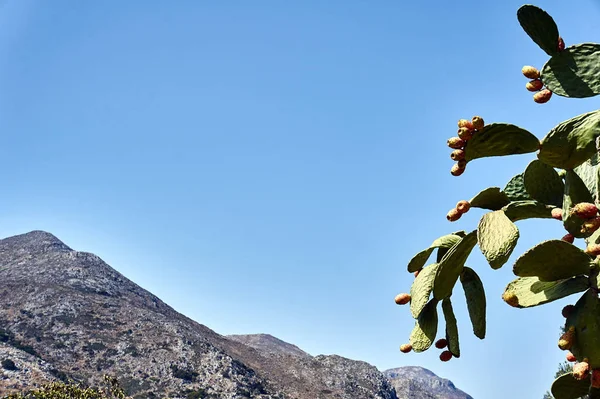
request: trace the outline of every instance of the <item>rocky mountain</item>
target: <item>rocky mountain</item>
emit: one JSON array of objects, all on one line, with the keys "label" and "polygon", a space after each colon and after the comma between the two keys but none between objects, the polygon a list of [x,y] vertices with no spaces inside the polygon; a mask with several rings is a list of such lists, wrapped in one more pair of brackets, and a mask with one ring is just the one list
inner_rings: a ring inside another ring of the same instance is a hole
[{"label": "rocky mountain", "polygon": [[436,399],[440,398],[449,399],[473,399],[471,396],[456,388],[451,381],[439,377],[429,370],[419,367],[410,366],[406,367],[396,368],[387,370],[383,373],[391,382],[396,391],[398,398],[425,399]]},{"label": "rocky mountain", "polygon": [[[38,386],[48,381],[72,379],[90,385],[100,384],[103,373],[116,376],[130,396],[137,398],[310,399],[384,399],[425,398],[414,385],[406,394],[397,395],[394,385],[403,389],[401,371],[388,371],[386,376],[367,363],[336,356],[312,356],[293,346],[267,334],[225,337],[177,312],[155,296],[130,281],[93,254],[73,250],[49,233],[35,231],[0,241],[0,394],[7,394]],[[440,396],[436,385],[424,386],[428,389],[434,386],[433,398],[469,398],[469,396]]]}]

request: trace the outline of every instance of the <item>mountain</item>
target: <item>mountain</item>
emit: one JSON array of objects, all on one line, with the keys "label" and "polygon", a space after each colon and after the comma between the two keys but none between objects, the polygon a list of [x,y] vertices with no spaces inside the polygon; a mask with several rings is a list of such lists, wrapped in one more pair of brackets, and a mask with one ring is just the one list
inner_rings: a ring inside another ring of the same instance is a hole
[{"label": "mountain", "polygon": [[456,388],[451,381],[439,377],[429,370],[419,367],[410,366],[406,367],[396,368],[384,371],[383,373],[391,382],[396,391],[398,398],[425,399],[435,399],[439,398],[450,399],[473,399],[471,396]]},{"label": "mountain", "polygon": [[[152,294],[133,283],[93,254],[73,250],[51,234],[40,231],[33,232],[0,240],[0,393],[5,394],[39,386],[47,381],[72,379],[90,385],[100,384],[103,373],[117,377],[128,394],[136,398],[311,399],[421,399],[417,385],[405,396],[397,395],[394,386],[403,387],[400,380],[405,379],[400,371],[387,371],[385,375],[370,364],[337,356],[312,356],[293,345],[266,334],[225,337],[177,312]],[[463,399],[470,396],[439,396],[438,386],[419,383],[425,389],[432,389],[433,398]],[[439,387],[454,386],[440,382]]]}]

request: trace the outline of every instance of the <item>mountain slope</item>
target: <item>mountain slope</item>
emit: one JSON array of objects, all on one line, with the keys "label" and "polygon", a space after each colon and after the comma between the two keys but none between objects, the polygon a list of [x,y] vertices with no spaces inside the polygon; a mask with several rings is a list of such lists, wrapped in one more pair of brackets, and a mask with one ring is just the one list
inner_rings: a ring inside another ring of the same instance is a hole
[{"label": "mountain slope", "polygon": [[471,396],[456,388],[451,381],[439,377],[429,370],[419,367],[409,366],[385,370],[384,374],[392,383],[396,391],[398,398],[423,399],[473,399]]}]

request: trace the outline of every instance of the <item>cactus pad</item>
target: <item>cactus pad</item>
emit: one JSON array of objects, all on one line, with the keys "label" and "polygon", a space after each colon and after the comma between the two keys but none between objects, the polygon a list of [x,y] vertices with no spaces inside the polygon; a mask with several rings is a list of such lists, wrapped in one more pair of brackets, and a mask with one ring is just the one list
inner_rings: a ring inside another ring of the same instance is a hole
[{"label": "cactus pad", "polygon": [[538,150],[539,146],[539,140],[531,133],[515,125],[503,123],[493,123],[485,126],[483,130],[478,132],[468,142],[465,148],[465,160],[470,161],[478,158],[522,154],[534,152]]},{"label": "cactus pad", "polygon": [[557,25],[551,16],[543,10],[533,5],[525,5],[518,9],[517,16],[519,22],[523,29],[538,46],[550,56],[558,54],[558,48],[559,34]]},{"label": "cactus pad", "polygon": [[474,335],[481,339],[485,339],[486,329],[486,300],[484,288],[480,278],[473,269],[465,266],[460,276],[460,280],[464,290],[469,314],[473,328]]},{"label": "cactus pad", "polygon": [[433,286],[438,266],[438,264],[433,264],[426,267],[418,274],[413,283],[410,290],[411,299],[410,306],[411,313],[414,318],[417,319],[429,300]]},{"label": "cactus pad", "polygon": [[567,48],[563,51],[553,56],[544,66],[541,71],[541,79],[545,86],[555,94],[566,97],[581,98],[590,97],[600,94],[600,79],[598,79],[600,72],[600,44],[592,43],[582,43]]},{"label": "cactus pad", "polygon": [[585,220],[574,214],[571,214],[570,210],[575,204],[587,202],[593,204],[593,198],[586,185],[576,172],[567,169],[565,179],[565,192],[563,200],[563,223],[566,230],[575,237],[582,238],[589,236],[591,234],[582,232],[582,227],[585,222]]},{"label": "cactus pad", "polygon": [[520,277],[537,277],[542,281],[555,281],[564,279],[579,275],[589,274],[592,263],[591,257],[574,245],[561,240],[549,240],[535,246],[518,258],[513,268],[514,274]]},{"label": "cactus pad", "polygon": [[585,291],[590,285],[588,278],[584,276],[580,276],[569,279],[549,282],[542,282],[536,277],[521,277],[509,283],[505,289],[505,293],[512,293],[517,297],[518,303],[518,307],[523,308],[533,307],[554,301],[576,293]]},{"label": "cactus pad", "polygon": [[577,116],[561,123],[554,127],[545,137],[541,143],[541,148],[538,157],[541,161],[551,166],[564,169],[572,169],[582,164],[592,157],[596,151],[596,139],[600,134],[600,111],[595,111]]},{"label": "cactus pad", "polygon": [[503,190],[504,193],[510,201],[515,201],[532,200],[532,199],[525,189],[524,178],[524,172],[513,177],[507,184]]},{"label": "cactus pad", "polygon": [[524,183],[527,193],[534,199],[542,203],[559,207],[562,207],[563,202],[564,184],[562,179],[558,174],[553,167],[549,166],[538,160],[534,160],[529,164],[524,173]]},{"label": "cactus pad", "polygon": [[510,203],[508,196],[497,187],[491,187],[484,190],[479,193],[469,201],[471,207],[493,210],[498,210]]},{"label": "cactus pad", "polygon": [[435,240],[430,246],[430,247],[420,252],[412,258],[407,267],[408,272],[412,273],[417,271],[421,269],[425,264],[429,258],[435,248],[445,248],[449,249],[461,240],[461,235],[453,233],[441,237]]},{"label": "cactus pad", "polygon": [[518,201],[512,202],[503,208],[504,212],[509,219],[514,222],[521,220],[533,218],[552,218],[552,210],[554,207],[531,200],[526,201]]},{"label": "cactus pad", "polygon": [[450,249],[440,262],[436,274],[433,290],[433,294],[435,299],[441,300],[449,297],[469,255],[477,242],[477,231],[473,231],[462,238],[460,242]]},{"label": "cactus pad", "polygon": [[556,399],[578,399],[587,395],[590,385],[590,377],[582,380],[578,380],[574,378],[572,373],[567,373],[557,378],[553,383],[551,389],[552,396]]},{"label": "cactus pad", "polygon": [[460,356],[459,338],[458,333],[457,321],[455,316],[450,298],[445,298],[442,303],[442,308],[446,324],[446,338],[448,342],[448,348],[454,357],[459,358]]},{"label": "cactus pad", "polygon": [[512,253],[517,243],[519,236],[519,231],[515,224],[505,215],[503,210],[486,213],[481,219],[478,227],[477,234],[479,246],[483,254],[493,269],[498,269],[504,265]]},{"label": "cactus pad", "polygon": [[594,200],[599,199],[600,185],[600,181],[599,177],[600,171],[600,167],[597,162],[597,153],[591,159],[583,163],[574,169],[574,170],[584,183],[588,189]]},{"label": "cactus pad", "polygon": [[588,358],[591,368],[595,369],[600,367],[600,302],[595,291],[589,288],[582,296],[575,305],[573,310],[566,319],[565,327],[575,326],[575,341],[570,350],[580,362],[584,358]]},{"label": "cactus pad", "polygon": [[437,307],[438,301],[435,299],[431,299],[427,304],[421,313],[410,336],[409,341],[413,348],[413,352],[422,352],[428,349],[433,343],[436,337],[438,325],[438,320]]}]

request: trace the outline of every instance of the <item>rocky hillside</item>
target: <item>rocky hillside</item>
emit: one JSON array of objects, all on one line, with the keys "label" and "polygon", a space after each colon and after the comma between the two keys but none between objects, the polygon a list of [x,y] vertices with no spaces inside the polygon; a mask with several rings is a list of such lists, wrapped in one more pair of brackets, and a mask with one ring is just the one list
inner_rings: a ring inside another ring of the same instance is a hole
[{"label": "rocky hillside", "polygon": [[384,374],[391,382],[396,391],[398,398],[423,399],[436,399],[440,398],[449,399],[473,399],[471,396],[456,388],[451,381],[439,377],[430,371],[420,367],[402,367],[384,371]]},{"label": "rocky hillside", "polygon": [[[36,231],[0,241],[0,394],[6,394],[37,386],[50,380],[71,379],[92,385],[99,384],[103,373],[117,376],[128,393],[137,398],[175,398],[338,399],[386,399],[423,398],[410,391],[408,396],[396,395],[394,378],[389,379],[369,364],[336,356],[311,356],[294,346],[267,335],[225,337],[178,313],[158,298],[129,280],[92,254],[73,250],[49,233]],[[456,398],[452,396],[431,396],[437,398]]]}]

